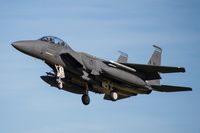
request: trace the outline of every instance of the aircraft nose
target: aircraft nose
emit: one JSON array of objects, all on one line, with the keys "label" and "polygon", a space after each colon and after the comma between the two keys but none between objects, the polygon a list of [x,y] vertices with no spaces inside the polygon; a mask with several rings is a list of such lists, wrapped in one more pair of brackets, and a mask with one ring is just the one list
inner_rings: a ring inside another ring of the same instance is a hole
[{"label": "aircraft nose", "polygon": [[32,51],[30,50],[33,50],[33,47],[29,42],[23,41],[16,41],[18,42],[13,42],[11,45],[18,50],[24,53],[28,54]]},{"label": "aircraft nose", "polygon": [[22,49],[22,47],[23,47],[21,43],[15,42],[14,41],[11,45],[18,50]]}]

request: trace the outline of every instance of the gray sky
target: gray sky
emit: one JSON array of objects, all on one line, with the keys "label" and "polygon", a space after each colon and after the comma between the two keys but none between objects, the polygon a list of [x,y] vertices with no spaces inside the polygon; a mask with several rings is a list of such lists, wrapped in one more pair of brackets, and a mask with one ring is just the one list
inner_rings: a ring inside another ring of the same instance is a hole
[{"label": "gray sky", "polygon": [[[56,1],[50,0],[36,1],[21,0],[16,1],[0,0],[0,59],[1,63],[0,68],[0,133],[42,133],[46,132],[51,133],[58,132],[62,133],[69,132],[86,133],[90,132],[101,133],[120,132],[132,133],[133,131],[143,133],[154,133],[156,132],[169,133],[181,132],[186,133],[190,132],[195,133],[200,133],[200,91],[199,87],[200,63],[200,2],[196,0],[113,0],[102,1],[98,0],[75,0],[71,1],[65,0]],[[153,50],[152,45],[156,44],[162,47],[164,51],[162,61],[162,65],[182,66],[186,67],[188,73],[182,74],[161,75],[163,76],[162,84],[189,86],[193,88],[193,92],[173,93],[161,93],[155,92],[150,95],[141,95],[113,103],[113,102],[103,100],[103,95],[90,93],[91,98],[91,102],[89,106],[82,105],[81,100],[81,96],[77,95],[50,87],[38,77],[51,70],[45,64],[21,53],[16,50],[10,45],[12,41],[27,39],[37,39],[46,35],[52,35],[60,37],[68,43],[74,50],[87,52],[101,58],[115,60],[119,55],[116,51],[121,50],[129,54],[129,61],[137,63],[147,63]]]}]

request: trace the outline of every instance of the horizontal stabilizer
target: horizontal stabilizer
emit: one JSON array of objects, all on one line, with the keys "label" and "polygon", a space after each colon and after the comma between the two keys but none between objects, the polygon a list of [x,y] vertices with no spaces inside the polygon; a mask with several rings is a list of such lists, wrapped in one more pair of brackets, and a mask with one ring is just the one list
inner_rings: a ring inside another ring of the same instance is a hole
[{"label": "horizontal stabilizer", "polygon": [[192,88],[188,87],[173,86],[163,85],[152,85],[150,86],[154,89],[153,90],[161,92],[172,92],[187,91],[192,91]]}]

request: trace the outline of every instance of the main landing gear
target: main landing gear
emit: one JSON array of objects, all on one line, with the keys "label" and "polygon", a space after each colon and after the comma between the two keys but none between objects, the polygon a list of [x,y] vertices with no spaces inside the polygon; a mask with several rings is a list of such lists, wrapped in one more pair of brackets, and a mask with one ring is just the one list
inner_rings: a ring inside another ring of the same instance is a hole
[{"label": "main landing gear", "polygon": [[90,98],[88,94],[84,94],[82,97],[82,102],[84,105],[88,105],[90,102]]},{"label": "main landing gear", "polygon": [[114,91],[111,91],[110,96],[112,100],[112,101],[116,101],[118,98],[118,93]]},{"label": "main landing gear", "polygon": [[118,94],[113,88],[113,83],[111,82],[102,82],[102,87],[110,91],[110,97],[112,101],[116,101],[118,98]]},{"label": "main landing gear", "polygon": [[85,94],[83,94],[81,100],[82,98],[82,103],[85,105],[89,105],[90,101],[89,92],[88,94],[89,88],[87,83],[86,86]]},{"label": "main landing gear", "polygon": [[[56,78],[57,76],[56,80],[58,84],[58,88],[61,89],[63,88],[63,83],[62,79],[65,78],[65,74],[64,69],[63,67],[59,65],[55,65],[56,71]],[[90,98],[88,93],[89,89],[88,84],[84,85],[86,86],[85,89],[86,87],[85,91],[85,95],[84,93],[82,97],[81,100],[82,98],[82,102],[84,105],[88,105],[90,102]]]},{"label": "main landing gear", "polygon": [[63,67],[59,65],[55,65],[55,66],[57,73],[56,72],[57,79],[56,80],[58,84],[59,89],[62,89],[63,87],[63,83],[61,79],[64,78],[65,78],[65,74],[64,69]]}]

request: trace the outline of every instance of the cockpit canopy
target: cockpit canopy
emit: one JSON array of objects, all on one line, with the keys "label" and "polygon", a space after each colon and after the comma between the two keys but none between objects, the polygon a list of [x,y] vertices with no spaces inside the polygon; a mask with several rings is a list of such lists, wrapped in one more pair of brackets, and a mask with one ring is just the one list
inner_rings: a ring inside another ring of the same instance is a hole
[{"label": "cockpit canopy", "polygon": [[39,39],[39,40],[47,42],[58,45],[63,46],[67,48],[70,48],[71,49],[68,44],[61,39],[57,37],[53,36],[45,36]]}]

